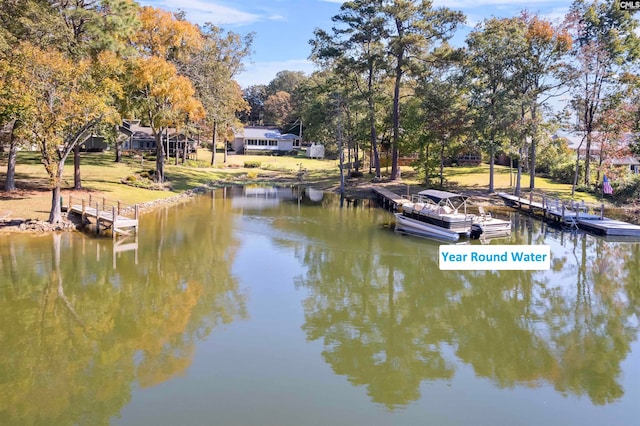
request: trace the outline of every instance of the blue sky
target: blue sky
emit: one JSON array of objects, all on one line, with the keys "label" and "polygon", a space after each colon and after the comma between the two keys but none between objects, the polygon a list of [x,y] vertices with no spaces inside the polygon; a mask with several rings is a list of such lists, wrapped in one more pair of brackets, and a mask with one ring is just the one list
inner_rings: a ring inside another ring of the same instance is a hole
[{"label": "blue sky", "polygon": [[[171,11],[182,10],[186,12],[188,21],[200,24],[211,22],[223,28],[240,34],[255,33],[252,57],[245,65],[245,71],[236,77],[242,88],[257,84],[268,84],[280,70],[302,71],[308,74],[314,70],[314,66],[308,59],[310,52],[309,40],[313,38],[313,32],[315,28],[330,30],[333,24],[331,18],[338,13],[343,0],[137,0],[142,5],[149,5]],[[434,6],[444,6],[464,12],[467,17],[467,23],[452,42],[459,46],[464,40],[464,36],[471,28],[484,19],[491,16],[504,17],[517,15],[523,9],[538,13],[552,20],[561,20],[568,10],[572,1],[534,0],[434,0]]]}]

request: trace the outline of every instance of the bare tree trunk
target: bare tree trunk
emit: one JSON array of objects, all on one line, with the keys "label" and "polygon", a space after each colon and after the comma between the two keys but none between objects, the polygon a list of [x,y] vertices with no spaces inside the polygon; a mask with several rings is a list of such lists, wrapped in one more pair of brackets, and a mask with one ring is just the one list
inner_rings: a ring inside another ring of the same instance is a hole
[{"label": "bare tree trunk", "polygon": [[[402,70],[399,64],[396,68],[396,76],[394,88],[392,123],[393,127],[391,148],[392,152],[392,163],[390,180],[395,180],[399,178],[399,172],[398,161],[399,157],[398,146],[400,118],[400,90]],[[402,58],[398,58],[398,64],[402,63]]]},{"label": "bare tree trunk", "polygon": [[60,198],[61,196],[60,179],[56,179],[56,182],[52,190],[52,206],[49,217],[48,222],[53,224],[60,223],[62,219],[61,206],[61,202]]},{"label": "bare tree trunk", "polygon": [[7,192],[16,190],[15,181],[15,171],[17,160],[18,143],[15,136],[15,131],[19,125],[18,121],[16,119],[12,126],[10,138],[10,145],[5,184],[5,188],[4,188]]},{"label": "bare tree trunk", "polygon": [[164,150],[164,146],[162,142],[162,130],[155,135],[156,139],[156,167],[155,182],[160,183],[164,183],[164,159],[165,155]]},{"label": "bare tree trunk", "polygon": [[590,174],[591,170],[590,165],[590,151],[592,140],[592,136],[591,131],[588,130],[586,136],[586,141],[585,164],[585,174],[584,181],[585,185],[589,186],[590,184]]},{"label": "bare tree trunk", "polygon": [[440,169],[439,173],[440,183],[439,187],[442,189],[444,185],[444,154],[446,141],[443,140],[441,144],[440,151]]},{"label": "bare tree trunk", "polygon": [[218,122],[214,121],[213,126],[212,147],[212,153],[211,166],[215,165],[216,148],[217,142],[217,123]]},{"label": "bare tree trunk", "polygon": [[78,190],[82,189],[81,181],[80,166],[80,144],[76,144],[74,148],[74,190]]},{"label": "bare tree trunk", "polygon": [[537,135],[537,122],[536,124],[537,116],[537,103],[534,102],[531,109],[531,114],[532,122],[534,126],[534,130],[532,133],[530,151],[530,171],[529,169],[530,177],[530,182],[529,186],[530,190],[535,189],[535,181],[536,173],[535,169],[536,165],[536,157],[537,141],[536,143]]},{"label": "bare tree trunk", "polygon": [[492,140],[492,145],[490,149],[490,172],[489,185],[488,192],[493,194],[494,190],[494,176],[495,154],[495,149],[493,145],[493,141]]}]

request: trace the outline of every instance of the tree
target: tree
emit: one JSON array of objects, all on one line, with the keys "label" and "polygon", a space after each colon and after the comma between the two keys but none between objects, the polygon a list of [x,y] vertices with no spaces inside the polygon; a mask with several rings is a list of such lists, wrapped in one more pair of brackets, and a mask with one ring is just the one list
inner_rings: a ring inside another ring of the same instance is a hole
[{"label": "tree", "polygon": [[[550,22],[533,15],[523,12],[520,18],[526,26],[523,50],[523,54],[516,59],[516,79],[518,80],[519,92],[523,102],[520,114],[529,114],[530,120],[530,131],[523,134],[523,145],[530,138],[529,156],[530,190],[535,189],[537,143],[539,136],[538,130],[541,119],[541,110],[548,98],[539,99],[565,83],[568,76],[563,71],[561,60],[571,49],[572,41],[566,30],[554,27]],[[516,187],[520,187],[520,174],[519,172]],[[524,125],[525,117],[521,117],[521,121]]]},{"label": "tree", "polygon": [[392,149],[392,167],[390,179],[395,180],[400,176],[398,167],[400,128],[401,121],[400,110],[401,87],[407,74],[419,67],[421,62],[427,59],[430,52],[438,43],[449,39],[459,24],[464,22],[464,14],[445,8],[432,9],[432,1],[396,0],[383,1],[383,12],[386,17],[388,28],[387,51],[392,61],[394,83],[393,94],[391,151]]},{"label": "tree", "polygon": [[[468,85],[465,81],[465,76],[459,67],[461,63],[456,61],[457,52],[447,52],[448,60],[433,69],[432,75],[425,78],[420,83],[415,92],[420,101],[422,112],[421,116],[425,132],[424,137],[424,145],[420,151],[424,153],[423,158],[427,183],[431,172],[431,162],[429,149],[431,144],[439,145],[437,154],[439,167],[439,187],[443,189],[444,183],[445,152],[452,146],[454,141],[467,138],[471,132],[472,118],[469,106]],[[466,148],[473,151],[473,147],[468,144]]]},{"label": "tree", "polygon": [[262,125],[264,114],[264,102],[267,98],[267,85],[253,85],[243,90],[243,97],[249,106],[249,111],[241,115],[241,119],[243,123],[253,125]]},{"label": "tree", "polygon": [[288,120],[292,111],[291,96],[288,92],[280,91],[269,96],[264,102],[265,122],[270,125],[274,125],[280,127]]},{"label": "tree", "polygon": [[[27,65],[21,78],[29,99],[29,113],[25,120],[25,125],[40,150],[45,168],[49,176],[52,190],[52,205],[49,219],[49,223],[58,223],[61,219],[60,190],[65,160],[78,144],[87,139],[93,127],[105,117],[113,118],[112,99],[114,93],[105,85],[105,81],[95,79],[92,70],[93,62],[88,59],[72,61],[60,52],[54,49],[42,50],[26,42],[20,45]],[[108,55],[100,55],[98,61],[108,62]]]},{"label": "tree", "polygon": [[152,131],[156,141],[156,171],[154,179],[158,183],[163,183],[165,179],[164,168],[165,151],[162,141],[162,135],[170,126],[174,126],[179,123],[184,123],[186,119],[196,121],[204,118],[205,112],[201,103],[194,97],[195,90],[191,82],[187,77],[179,75],[175,66],[164,59],[156,56],[144,58],[139,58],[133,74],[136,96],[141,106],[141,110]]},{"label": "tree", "polygon": [[15,190],[15,172],[18,148],[28,135],[24,128],[25,115],[29,112],[29,100],[27,88],[23,87],[24,80],[22,76],[26,65],[20,47],[20,43],[28,41],[37,46],[60,45],[64,39],[61,29],[63,26],[59,16],[45,3],[31,0],[5,0],[0,8],[0,75],[0,127],[8,126],[10,134],[9,153],[4,191],[10,191]]},{"label": "tree", "polygon": [[618,2],[601,3],[597,1],[589,2],[582,0],[574,0],[566,20],[574,39],[572,54],[574,62],[568,70],[572,73],[571,84],[573,99],[570,105],[577,117],[576,130],[584,135],[585,147],[585,171],[584,184],[591,185],[591,160],[590,155],[594,132],[597,131],[597,124],[602,113],[603,100],[617,90],[617,76],[640,55],[640,43],[635,32],[639,22],[628,12],[620,9]]},{"label": "tree", "polygon": [[140,27],[133,37],[133,44],[139,54],[134,66],[133,79],[130,83],[135,93],[134,97],[137,102],[137,107],[149,123],[156,141],[156,165],[155,182],[164,183],[164,168],[165,150],[162,141],[162,133],[170,127],[185,123],[185,119],[199,120],[205,117],[205,111],[200,102],[194,97],[196,91],[188,77],[179,74],[175,63],[184,63],[195,52],[202,48],[203,38],[199,29],[192,24],[169,12],[150,7],[144,7],[139,10]]},{"label": "tree", "polygon": [[473,105],[475,130],[480,143],[489,155],[490,174],[489,179],[489,192],[494,192],[494,174],[495,156],[505,141],[508,127],[518,119],[521,104],[515,93],[513,85],[513,76],[515,72],[515,62],[521,53],[520,48],[523,44],[516,42],[524,38],[524,29],[521,21],[514,19],[502,19],[492,18],[485,21],[467,36],[468,56],[468,69],[472,79],[471,89],[472,93],[471,100]]},{"label": "tree", "polygon": [[243,69],[242,60],[248,56],[253,38],[253,34],[243,37],[231,32],[224,34],[219,27],[208,24],[203,27],[203,47],[192,53],[191,57],[180,64],[184,72],[192,81],[196,90],[196,95],[203,105],[212,129],[212,154],[211,165],[215,164],[217,141],[218,136],[226,136],[222,133],[229,127],[234,128],[240,127],[237,116],[248,110],[249,106],[243,98],[240,86],[232,79]]},{"label": "tree", "polygon": [[372,162],[375,169],[375,175],[377,179],[381,179],[381,173],[378,144],[377,117],[377,106],[380,95],[379,87],[385,64],[384,45],[383,41],[385,36],[384,18],[381,12],[381,2],[377,0],[357,0],[344,3],[341,7],[341,13],[333,17],[333,21],[345,25],[345,28],[333,28],[333,35],[319,29],[314,32],[316,38],[310,42],[313,48],[312,59],[326,66],[333,67],[336,73],[352,80],[366,102],[370,144],[372,149]]},{"label": "tree", "polygon": [[272,95],[282,91],[293,95],[301,84],[307,79],[306,75],[301,71],[294,71],[284,70],[278,72],[274,78],[267,86],[267,94]]},{"label": "tree", "polygon": [[[126,53],[126,42],[133,34],[138,24],[137,17],[137,5],[131,0],[62,0],[52,4],[53,11],[59,15],[64,25],[66,38],[59,48],[73,60],[79,60],[85,58],[95,58],[103,51]],[[78,143],[74,149],[74,189],[81,189],[80,160],[80,147]],[[114,80],[112,76],[103,76],[107,78]]]}]

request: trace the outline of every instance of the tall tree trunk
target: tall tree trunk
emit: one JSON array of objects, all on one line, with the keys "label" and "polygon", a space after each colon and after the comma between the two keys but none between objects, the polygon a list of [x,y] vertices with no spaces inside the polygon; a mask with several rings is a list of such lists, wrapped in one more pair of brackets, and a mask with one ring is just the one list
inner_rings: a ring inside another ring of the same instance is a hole
[{"label": "tall tree trunk", "polygon": [[514,194],[515,195],[519,197],[521,192],[521,187],[522,167],[523,149],[522,145],[519,149],[519,157],[517,166],[516,183]]},{"label": "tall tree trunk", "polygon": [[590,130],[588,128],[586,136],[585,159],[585,171],[584,184],[588,186],[590,185],[590,151],[592,139],[592,135]]},{"label": "tall tree trunk", "polygon": [[223,163],[227,164],[227,155],[228,157],[227,150],[227,146],[226,133],[223,139]]},{"label": "tall tree trunk", "polygon": [[122,160],[121,156],[122,148],[122,143],[124,142],[120,141],[121,142],[116,141],[115,144],[115,161],[116,163],[120,163]]},{"label": "tall tree trunk", "polygon": [[155,135],[156,141],[156,167],[155,182],[160,183],[164,183],[164,161],[165,157],[164,146],[162,142],[162,129]]},{"label": "tall tree trunk", "polygon": [[490,148],[490,170],[489,185],[488,192],[493,194],[494,190],[494,173],[495,157],[495,153],[494,142],[492,139],[492,144]]},{"label": "tall tree trunk", "polygon": [[391,150],[392,148],[392,166],[390,179],[394,180],[398,179],[399,175],[398,159],[399,159],[398,145],[400,117],[400,89],[402,73],[401,64],[404,58],[400,57],[398,60],[398,64],[396,68],[396,73],[394,87],[393,110],[392,124],[393,126]]},{"label": "tall tree trunk", "polygon": [[217,142],[217,123],[218,122],[214,121],[213,126],[212,147],[212,153],[211,166],[215,165],[216,150]]},{"label": "tall tree trunk", "polygon": [[74,190],[78,190],[82,189],[81,181],[80,166],[80,145],[79,143],[74,146]]},{"label": "tall tree trunk", "polygon": [[439,186],[441,190],[444,186],[444,154],[446,141],[444,139],[441,144],[440,151],[440,168],[439,172],[440,184]]},{"label": "tall tree trunk", "polygon": [[17,160],[18,143],[15,136],[15,132],[20,123],[16,119],[12,125],[10,137],[9,157],[8,158],[7,170],[5,184],[5,191],[12,191],[16,190],[15,181],[15,171]]},{"label": "tall tree trunk", "polygon": [[529,186],[530,190],[535,189],[536,165],[537,134],[537,103],[533,102],[531,109],[531,115],[532,121],[534,128],[531,136],[530,157],[530,171],[529,169],[530,177],[530,181]]},{"label": "tall tree trunk", "polygon": [[62,164],[61,164],[54,180],[54,185],[52,189],[52,200],[51,209],[49,217],[48,222],[53,224],[60,223],[62,219],[61,206],[61,186],[62,168]]}]

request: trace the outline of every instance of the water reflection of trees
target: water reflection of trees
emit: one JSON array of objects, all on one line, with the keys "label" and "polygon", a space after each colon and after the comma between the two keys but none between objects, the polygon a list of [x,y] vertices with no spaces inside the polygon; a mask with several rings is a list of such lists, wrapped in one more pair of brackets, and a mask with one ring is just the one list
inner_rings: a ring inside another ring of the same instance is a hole
[{"label": "water reflection of trees", "polygon": [[207,336],[215,325],[246,317],[245,300],[230,272],[235,247],[228,214],[212,215],[211,209],[226,208],[213,198],[209,209],[200,208],[191,215],[208,215],[209,226],[203,228],[199,218],[184,219],[183,210],[190,206],[167,209],[144,223],[137,265],[132,254],[118,254],[117,270],[111,266],[111,240],[90,240],[77,235],[58,235],[7,243],[0,246],[1,275],[11,279],[0,285],[0,320],[3,325],[0,335],[0,424],[107,424],[130,400],[132,386],[152,386],[184,373],[191,362],[197,340]]},{"label": "water reflection of trees", "polygon": [[451,379],[455,373],[455,363],[450,354],[473,367],[476,375],[490,379],[499,387],[552,385],[563,394],[588,395],[595,405],[617,401],[625,393],[620,383],[620,363],[629,355],[630,343],[637,337],[639,246],[610,243],[577,233],[561,233],[524,218],[518,221],[510,244],[552,243],[553,269],[547,272],[521,271],[475,271],[460,273],[438,270],[437,244],[398,237],[372,229],[365,216],[373,214],[366,210],[360,216],[348,211],[332,212],[331,224],[310,220],[301,231],[310,236],[312,243],[296,250],[308,270],[307,275],[299,278],[297,285],[310,289],[304,304],[306,321],[303,326],[309,340],[323,339],[325,348],[322,355],[337,374],[345,375],[353,384],[366,386],[371,399],[392,409],[418,399],[422,381]]}]

